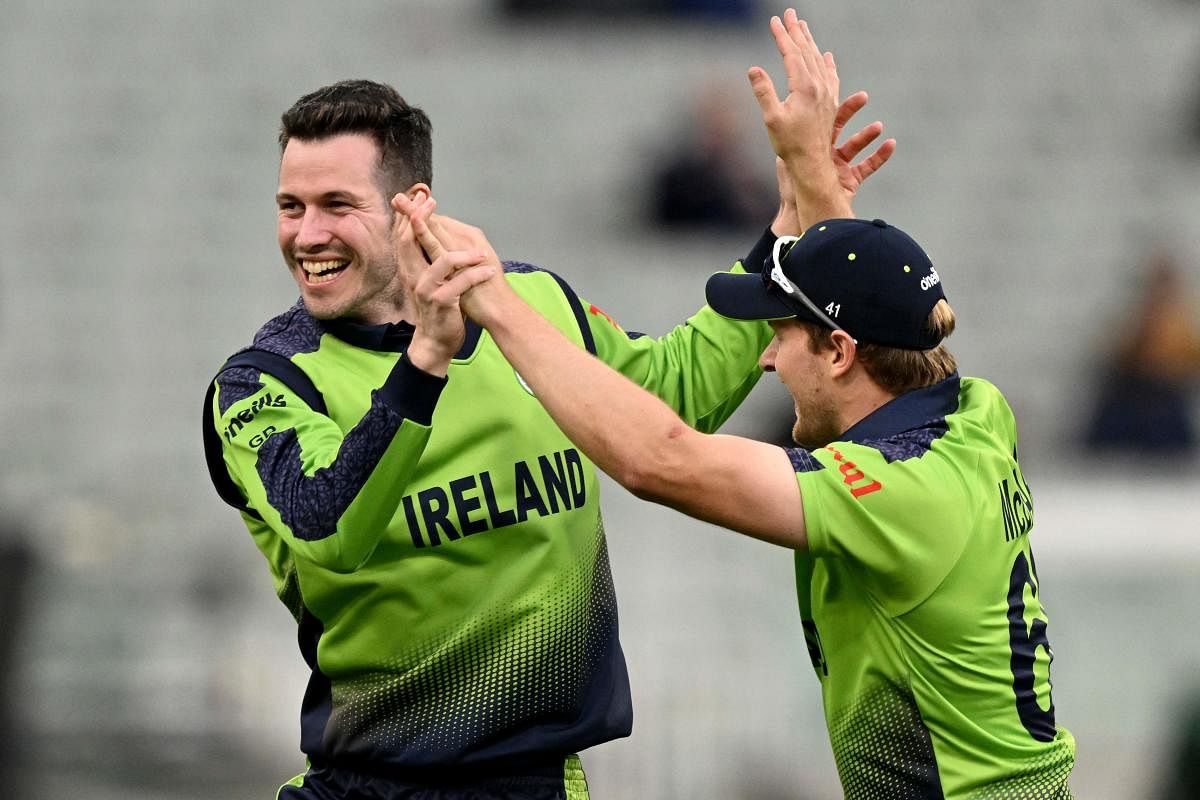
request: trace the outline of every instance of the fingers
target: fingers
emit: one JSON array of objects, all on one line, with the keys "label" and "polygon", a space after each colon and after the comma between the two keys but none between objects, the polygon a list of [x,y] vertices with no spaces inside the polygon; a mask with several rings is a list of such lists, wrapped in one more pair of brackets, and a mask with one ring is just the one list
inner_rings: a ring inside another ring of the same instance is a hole
[{"label": "fingers", "polygon": [[791,178],[785,161],[781,158],[777,156],[775,159],[775,170],[777,181],[781,194],[786,190],[790,192],[791,184]]},{"label": "fingers", "polygon": [[810,29],[806,21],[798,19],[794,9],[788,9],[784,17],[784,25],[793,43],[797,46],[806,66],[811,74],[821,74],[829,67],[829,61],[825,56],[832,58],[830,53],[823,55],[813,39]]},{"label": "fingers", "polygon": [[788,81],[788,94],[795,93],[810,96],[815,92],[817,96],[830,96],[836,99],[840,87],[835,61],[831,52],[822,53],[817,46],[807,23],[798,18],[794,9],[789,8],[782,18],[772,17],[770,24],[777,48],[783,59]]},{"label": "fingers", "polygon": [[884,165],[894,153],[896,148],[896,139],[886,139],[875,152],[858,164],[855,168],[859,176],[860,183]]},{"label": "fingers", "polygon": [[453,273],[438,289],[437,293],[447,298],[459,298],[474,287],[492,278],[498,273],[495,265],[490,263],[480,263],[473,266],[464,266]]},{"label": "fingers", "polygon": [[416,202],[402,193],[397,193],[392,197],[391,202],[392,207],[398,212],[409,217],[416,207]]},{"label": "fingers", "polygon": [[795,192],[794,187],[789,170],[785,161],[777,156],[775,160],[775,170],[780,202],[782,207],[795,207]]},{"label": "fingers", "polygon": [[776,43],[777,48],[781,56],[785,58],[794,50],[796,44],[792,39],[781,19],[777,16],[772,16],[769,22],[769,26]]},{"label": "fingers", "polygon": [[440,293],[438,288],[449,284],[460,271],[486,264],[490,267],[495,266],[489,263],[487,254],[480,252],[456,251],[444,251],[439,257],[434,260],[422,277],[420,289],[426,296],[432,296],[436,293]]},{"label": "fingers", "polygon": [[[409,216],[402,213],[396,213],[392,231],[398,268],[404,273],[406,282],[409,286],[413,285],[428,265],[429,259],[416,240]],[[404,208],[415,212],[416,207],[412,200],[401,194],[392,199],[392,207],[398,211]]]},{"label": "fingers", "polygon": [[422,248],[432,263],[442,257],[447,251],[438,237],[431,229],[426,218],[412,217],[412,223],[413,231]]},{"label": "fingers", "polygon": [[439,214],[431,217],[428,224],[430,228],[445,248],[451,250],[476,250],[489,254],[494,260],[499,261],[498,257],[483,231],[479,228],[462,222],[456,219]]},{"label": "fingers", "polygon": [[451,315],[457,318],[469,313],[480,324],[486,324],[487,300],[471,290],[503,273],[501,266],[497,263],[486,260],[485,254],[479,253],[469,255],[458,253],[463,258],[453,259],[447,258],[439,259],[431,269],[440,272],[447,267],[451,270],[436,280],[431,275],[429,280],[418,287],[418,292],[424,291],[423,300],[427,308],[436,309],[438,315]]},{"label": "fingers", "polygon": [[842,145],[835,148],[838,155],[848,163],[853,161],[862,151],[882,134],[883,126],[881,122],[877,121],[866,126],[845,141]]},{"label": "fingers", "polygon": [[867,104],[869,97],[865,91],[860,91],[851,95],[842,101],[836,112],[834,122],[834,144],[842,130],[855,115]]},{"label": "fingers", "polygon": [[790,22],[781,21],[779,17],[771,17],[770,25],[778,50],[783,60],[788,80],[789,93],[799,91],[819,73],[818,54],[815,53],[815,45],[809,46],[811,39],[807,39],[807,27],[801,25],[795,17],[795,12],[789,9],[785,16]]},{"label": "fingers", "polygon": [[431,263],[443,255],[447,251],[438,235],[432,229],[429,222],[437,206],[436,199],[421,192],[416,200],[412,199],[403,194],[397,194],[392,200],[392,207],[405,216],[417,241],[424,252],[427,260]]},{"label": "fingers", "polygon": [[838,75],[833,55],[831,52],[825,52],[823,58],[825,67],[824,78],[833,98],[836,100],[840,91],[840,79]]},{"label": "fingers", "polygon": [[781,104],[772,81],[765,71],[759,67],[752,67],[748,72],[748,76],[754,95],[764,115],[769,116]]}]

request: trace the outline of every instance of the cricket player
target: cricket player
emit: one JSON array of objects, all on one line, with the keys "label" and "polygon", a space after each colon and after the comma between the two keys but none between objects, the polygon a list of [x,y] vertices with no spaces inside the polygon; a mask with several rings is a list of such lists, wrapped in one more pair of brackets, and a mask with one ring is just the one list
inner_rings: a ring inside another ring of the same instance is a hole
[{"label": "cricket player", "polygon": [[[283,115],[277,204],[280,253],[299,290],[301,300],[263,325],[249,346],[222,366],[205,400],[205,445],[211,477],[221,496],[236,508],[264,558],[278,595],[296,619],[300,652],[312,672],[301,708],[300,746],[309,765],[280,791],[280,800],[350,797],[372,800],[585,800],[588,790],[578,751],[631,733],[632,709],[594,466],[558,427],[489,337],[454,309],[429,301],[434,281],[406,219],[391,204],[429,197],[432,131],[427,117],[387,85],[347,80],[308,93]],[[573,342],[652,392],[699,430],[716,430],[762,375],[756,357],[771,336],[768,326],[734,323],[706,307],[661,338],[630,336],[558,276],[525,263],[507,263],[512,288]],[[806,199],[785,190],[772,231],[746,262],[760,264],[775,236],[846,207],[860,183],[891,155],[888,142],[855,166],[850,163],[880,132],[876,123],[837,146],[837,131],[867,99],[862,93],[848,98],[809,154],[817,166],[797,163],[789,172],[825,167],[842,179],[831,195]]]},{"label": "cricket player", "polygon": [[[708,305],[727,318],[771,326],[774,334],[759,363],[779,376],[795,402],[793,448],[696,431],[658,399],[572,344],[516,294],[502,270],[484,251],[446,250],[436,228],[427,225],[428,205],[404,204],[419,240],[432,257],[433,302],[460,308],[485,328],[571,441],[598,466],[636,495],[793,551],[803,635],[823,693],[826,722],[845,795],[850,800],[1068,798],[1076,741],[1056,720],[1051,690],[1048,624],[1030,538],[1034,525],[1032,496],[1017,458],[1017,432],[1012,410],[994,384],[962,375],[944,343],[956,324],[939,273],[917,241],[885,221],[834,217],[814,224],[799,237],[779,237],[759,274],[716,274],[705,287]],[[806,26],[792,12],[772,22],[787,67],[790,93],[782,103],[761,69],[749,74],[778,154],[787,162],[795,157],[795,132],[811,124],[827,125],[835,106],[833,60],[818,51]],[[829,176],[794,174],[798,192],[819,191]]]}]

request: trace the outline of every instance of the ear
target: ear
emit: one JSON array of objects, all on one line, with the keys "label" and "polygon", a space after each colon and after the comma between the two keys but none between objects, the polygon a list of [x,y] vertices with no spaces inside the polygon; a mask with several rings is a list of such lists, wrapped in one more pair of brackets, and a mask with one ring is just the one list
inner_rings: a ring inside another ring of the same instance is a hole
[{"label": "ear", "polygon": [[855,340],[843,330],[833,330],[830,335],[830,369],[832,377],[840,377],[848,373],[856,363],[857,347]]},{"label": "ear", "polygon": [[405,195],[415,203],[419,203],[431,195],[431,189],[426,183],[415,183],[406,190]]}]

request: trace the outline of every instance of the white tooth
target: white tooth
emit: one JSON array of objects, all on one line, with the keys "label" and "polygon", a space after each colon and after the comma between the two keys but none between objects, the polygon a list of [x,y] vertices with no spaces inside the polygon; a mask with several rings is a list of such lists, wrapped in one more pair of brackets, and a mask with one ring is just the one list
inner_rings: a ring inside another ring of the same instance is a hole
[{"label": "white tooth", "polygon": [[300,263],[303,269],[310,275],[316,275],[344,267],[350,262],[342,260],[310,261],[301,260]]}]

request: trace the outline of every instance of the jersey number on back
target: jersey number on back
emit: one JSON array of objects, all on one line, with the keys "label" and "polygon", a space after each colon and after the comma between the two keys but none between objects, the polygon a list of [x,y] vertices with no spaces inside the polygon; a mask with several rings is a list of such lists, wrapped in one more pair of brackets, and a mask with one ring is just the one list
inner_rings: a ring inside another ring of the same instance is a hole
[{"label": "jersey number on back", "polygon": [[[1012,675],[1017,710],[1021,723],[1035,740],[1043,742],[1053,741],[1056,731],[1053,702],[1050,697],[1048,665],[1054,658],[1046,633],[1046,621],[1037,617],[1026,627],[1024,593],[1028,585],[1033,597],[1037,598],[1038,588],[1036,566],[1021,551],[1015,560],[1010,577],[1008,597],[1008,612]],[[1046,695],[1048,708],[1044,710],[1038,705],[1035,666],[1038,648],[1043,648],[1047,659],[1046,678]]]}]

